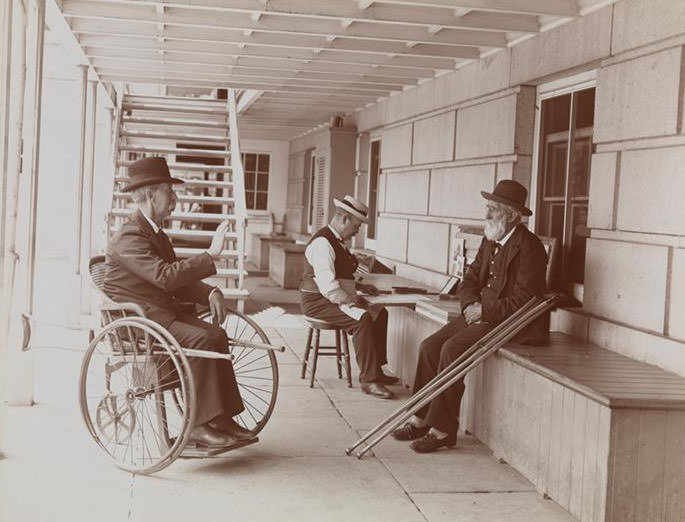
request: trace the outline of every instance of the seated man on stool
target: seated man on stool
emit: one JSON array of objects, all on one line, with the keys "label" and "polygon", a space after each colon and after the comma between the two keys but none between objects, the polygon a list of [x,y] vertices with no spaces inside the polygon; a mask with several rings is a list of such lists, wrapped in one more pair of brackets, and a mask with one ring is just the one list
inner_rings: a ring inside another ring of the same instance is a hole
[{"label": "seated man on stool", "polygon": [[[498,183],[493,193],[480,192],[488,201],[484,238],[474,261],[469,267],[459,290],[459,294],[462,316],[446,325],[421,343],[414,387],[414,394],[447,367],[473,344],[535,296],[542,296],[546,288],[545,280],[547,259],[545,250],[539,239],[520,223],[522,215],[533,214],[525,205],[527,189],[515,181],[503,180]],[[412,447],[418,453],[432,452],[442,447],[450,447],[456,445],[460,404],[464,390],[464,383],[461,379],[417,413],[405,425],[392,432],[396,440],[413,440]],[[524,329],[514,340],[530,344],[544,342],[547,334],[547,323],[544,315]]]},{"label": "seated man on stool", "polygon": [[[384,399],[391,399],[395,395],[384,386],[397,383],[397,378],[384,374],[381,368],[386,362],[387,312],[384,308],[378,314],[367,308],[355,292],[354,273],[358,265],[357,259],[347,249],[345,242],[357,233],[362,223],[368,223],[368,208],[360,201],[348,195],[341,200],[333,199],[336,210],[329,224],[313,235],[305,251],[306,264],[300,289],[302,311],[307,316],[327,322],[352,332],[355,353],[360,372],[361,389],[364,393]],[[361,289],[373,290],[365,285]]]},{"label": "seated man on stool", "polygon": [[[208,305],[214,317],[222,323],[226,314],[222,292],[200,281],[216,273],[214,260],[218,259],[223,248],[228,222],[219,225],[206,252],[194,257],[178,260],[168,237],[161,228],[175,207],[177,199],[171,185],[184,181],[171,177],[165,158],[154,157],[138,160],[129,167],[130,183],[122,190],[131,193],[138,210],[110,241],[107,248],[104,290],[114,301],[138,303],[148,318],[158,323],[169,331],[182,347],[227,353],[228,339],[224,330],[202,320],[178,306],[181,301]],[[224,360],[189,358],[196,388],[197,404],[196,424],[190,435],[189,444],[198,447],[219,448],[255,438],[252,434],[237,424],[232,418],[244,409],[231,362]]]}]

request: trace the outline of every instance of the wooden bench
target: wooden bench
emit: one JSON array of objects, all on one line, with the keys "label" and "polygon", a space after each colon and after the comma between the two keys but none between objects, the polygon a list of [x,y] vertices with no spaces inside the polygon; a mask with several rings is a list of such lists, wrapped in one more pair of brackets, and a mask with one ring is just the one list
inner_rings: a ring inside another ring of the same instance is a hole
[{"label": "wooden bench", "polygon": [[552,498],[581,522],[614,522],[685,521],[685,378],[559,333],[552,333],[550,346],[537,347],[514,345],[505,347],[469,376],[467,397],[462,405],[467,429],[532,482],[540,492]]},{"label": "wooden bench", "polygon": [[253,260],[258,270],[264,270],[268,271],[269,267],[270,245],[278,243],[295,243],[295,240],[282,234],[255,234],[252,241],[253,251]]}]

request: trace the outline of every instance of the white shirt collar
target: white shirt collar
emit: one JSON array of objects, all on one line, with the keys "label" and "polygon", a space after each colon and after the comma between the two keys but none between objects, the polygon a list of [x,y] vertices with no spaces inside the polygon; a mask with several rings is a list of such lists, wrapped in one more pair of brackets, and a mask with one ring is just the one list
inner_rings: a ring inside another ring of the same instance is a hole
[{"label": "white shirt collar", "polygon": [[516,225],[501,239],[496,243],[499,243],[503,247],[513,234],[516,229],[518,225]]},{"label": "white shirt collar", "polygon": [[159,232],[160,228],[152,219],[147,216],[145,212],[141,209],[138,209],[148,222],[156,235]]},{"label": "white shirt collar", "polygon": [[343,242],[343,240],[339,233],[332,227],[331,227],[329,223],[328,227],[332,232],[335,237],[340,241]]}]

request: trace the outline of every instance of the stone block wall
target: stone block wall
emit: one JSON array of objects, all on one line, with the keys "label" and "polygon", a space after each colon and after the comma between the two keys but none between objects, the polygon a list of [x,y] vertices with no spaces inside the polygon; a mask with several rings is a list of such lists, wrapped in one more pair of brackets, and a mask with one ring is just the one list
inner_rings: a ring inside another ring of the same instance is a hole
[{"label": "stone block wall", "polygon": [[587,246],[583,309],[556,314],[553,326],[619,352],[685,375],[685,12],[685,2],[669,0],[621,0],[585,16],[372,105],[355,114],[358,131],[382,137],[382,170],[379,182],[377,254],[396,265],[398,273],[428,284],[440,285],[447,277],[450,238],[457,226],[482,224],[484,204],[479,191],[491,190],[500,179],[515,179],[530,187],[534,171],[533,158],[537,85],[588,71],[596,71],[595,115],[588,224],[590,231]]}]

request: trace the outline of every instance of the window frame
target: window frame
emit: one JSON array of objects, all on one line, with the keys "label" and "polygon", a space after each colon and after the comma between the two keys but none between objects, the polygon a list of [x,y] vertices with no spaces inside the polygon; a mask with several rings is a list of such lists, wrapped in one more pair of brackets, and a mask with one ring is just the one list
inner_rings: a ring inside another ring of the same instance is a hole
[{"label": "window frame", "polygon": [[314,222],[313,221],[315,212],[314,199],[316,179],[316,174],[317,158],[316,149],[312,149],[310,158],[308,174],[309,178],[309,191],[306,203],[307,221],[306,225],[308,234],[313,233]]},{"label": "window frame", "polygon": [[[254,197],[255,208],[249,208],[246,200],[246,211],[250,213],[268,213],[270,200],[271,170],[271,165],[272,153],[268,151],[243,150],[241,153],[241,160],[243,163],[243,170],[245,178],[247,173],[245,166],[246,164],[246,155],[251,154],[255,154],[255,176],[254,189],[247,189],[246,184],[246,179],[244,180],[245,186],[245,195],[247,201],[247,194],[248,190],[256,195]],[[258,189],[258,178],[260,174],[259,165],[259,156],[268,156],[267,186],[266,190],[262,190]],[[256,208],[257,199],[256,196],[257,193],[266,193],[266,208],[262,209]]]},{"label": "window frame", "polygon": [[[536,96],[534,130],[534,139],[532,157],[531,181],[529,195],[529,204],[533,214],[533,218],[529,220],[529,228],[538,235],[537,222],[539,191],[543,189],[540,177],[540,154],[542,102],[548,99],[565,95],[592,88],[597,88],[597,80],[598,72],[596,68],[582,73],[538,85]],[[570,283],[568,289],[577,300],[583,301],[584,283]],[[559,244],[559,255],[563,254],[564,245]]]}]

